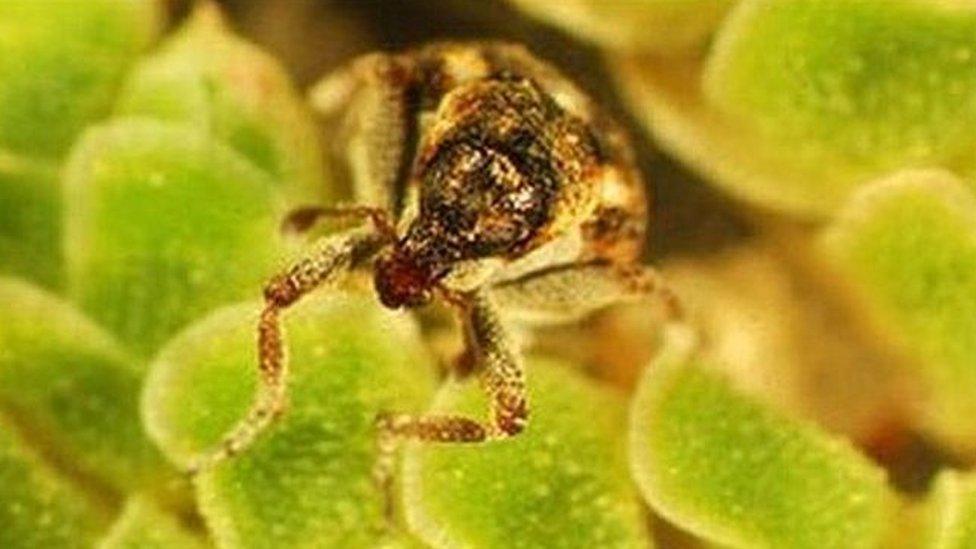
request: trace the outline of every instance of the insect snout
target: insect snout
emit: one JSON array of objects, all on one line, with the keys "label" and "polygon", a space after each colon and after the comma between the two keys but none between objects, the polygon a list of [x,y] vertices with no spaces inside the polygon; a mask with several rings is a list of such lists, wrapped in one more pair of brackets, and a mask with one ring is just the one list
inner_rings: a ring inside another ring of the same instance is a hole
[{"label": "insect snout", "polygon": [[426,305],[432,297],[432,290],[438,279],[430,268],[420,264],[413,258],[395,249],[376,258],[374,269],[374,286],[382,304],[388,308],[395,309],[403,307],[410,308]]}]

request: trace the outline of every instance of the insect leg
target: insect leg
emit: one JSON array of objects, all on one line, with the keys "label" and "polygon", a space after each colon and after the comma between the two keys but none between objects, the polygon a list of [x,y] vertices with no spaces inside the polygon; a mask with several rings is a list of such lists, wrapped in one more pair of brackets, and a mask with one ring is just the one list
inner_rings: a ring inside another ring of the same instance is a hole
[{"label": "insect leg", "polygon": [[406,173],[412,160],[416,136],[414,104],[410,93],[414,82],[413,66],[407,57],[377,53],[359,57],[349,65],[330,76],[312,92],[312,102],[318,113],[328,118],[343,113],[342,127],[335,142],[337,155],[345,160],[352,183],[352,199],[358,204],[366,204],[390,211],[395,210],[402,194]]},{"label": "insect leg", "polygon": [[314,245],[312,251],[272,278],[264,288],[264,305],[258,325],[259,387],[256,397],[245,417],[224,437],[217,448],[195,460],[188,469],[191,474],[212,466],[243,451],[282,413],[286,399],[287,366],[279,314],[312,290],[331,282],[372,255],[385,240],[383,236],[372,230],[355,229],[336,235],[325,237]]},{"label": "insect leg", "polygon": [[670,291],[657,271],[650,267],[637,264],[621,266],[604,263],[585,263],[557,267],[531,273],[519,278],[496,285],[492,290],[499,307],[514,319],[532,324],[555,324],[577,320],[602,308],[618,303],[647,299],[660,304],[669,319],[677,319],[681,317],[680,303],[675,295]]},{"label": "insect leg", "polygon": [[468,340],[478,347],[474,351],[482,385],[491,402],[487,422],[458,415],[414,415],[398,413],[381,413],[377,419],[378,436],[380,455],[374,473],[377,483],[389,493],[394,463],[394,454],[399,440],[408,439],[430,442],[465,443],[504,439],[516,435],[523,430],[527,422],[528,412],[523,365],[519,351],[503,326],[499,312],[488,292],[482,291],[472,295],[465,311],[464,326],[468,333]]}]

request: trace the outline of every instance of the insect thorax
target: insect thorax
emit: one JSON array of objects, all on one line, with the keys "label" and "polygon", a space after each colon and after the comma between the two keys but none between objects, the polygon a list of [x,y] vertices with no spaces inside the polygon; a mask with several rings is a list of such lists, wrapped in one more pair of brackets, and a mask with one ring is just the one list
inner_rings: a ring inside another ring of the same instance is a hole
[{"label": "insect thorax", "polygon": [[530,79],[503,75],[496,78],[476,81],[458,87],[444,96],[423,139],[412,176],[419,189],[419,213],[401,242],[402,251],[422,263],[445,265],[463,260],[491,257],[517,258],[586,219],[599,199],[599,173],[603,158],[597,140],[584,122],[564,111]]}]

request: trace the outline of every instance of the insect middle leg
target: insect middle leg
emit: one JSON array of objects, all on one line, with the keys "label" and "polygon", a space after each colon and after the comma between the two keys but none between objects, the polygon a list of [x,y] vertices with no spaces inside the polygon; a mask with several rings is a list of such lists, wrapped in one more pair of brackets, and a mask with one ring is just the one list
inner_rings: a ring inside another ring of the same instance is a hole
[{"label": "insect middle leg", "polygon": [[405,439],[429,442],[466,443],[504,439],[518,434],[525,428],[528,418],[528,407],[521,354],[504,327],[498,309],[488,291],[479,291],[471,295],[464,311],[464,325],[468,340],[477,348],[473,349],[482,386],[491,401],[487,420],[479,420],[459,415],[416,415],[386,412],[379,415],[377,421],[380,453],[374,473],[376,481],[386,492],[388,503],[391,499],[390,488],[398,442]]},{"label": "insect middle leg", "polygon": [[260,374],[258,393],[247,414],[222,440],[219,446],[191,463],[187,472],[193,474],[218,463],[239,453],[250,445],[283,411],[286,399],[287,363],[285,359],[280,317],[282,312],[314,289],[334,281],[342,274],[371,257],[385,241],[385,237],[376,229],[355,229],[320,239],[310,252],[270,280],[264,290],[264,305],[258,325],[258,362]]},{"label": "insect middle leg", "polygon": [[578,320],[600,309],[619,303],[647,300],[660,306],[668,320],[680,320],[683,315],[679,300],[671,291],[656,270],[651,267],[638,264],[619,265],[602,262],[593,262],[560,266],[534,272],[513,280],[503,282],[491,288],[496,301],[509,317],[528,324],[549,325]]}]

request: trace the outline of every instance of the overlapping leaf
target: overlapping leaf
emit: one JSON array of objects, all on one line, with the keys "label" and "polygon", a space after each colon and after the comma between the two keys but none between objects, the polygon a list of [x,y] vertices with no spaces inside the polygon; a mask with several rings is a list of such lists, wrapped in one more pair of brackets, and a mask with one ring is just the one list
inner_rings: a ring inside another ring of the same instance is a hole
[{"label": "overlapping leaf", "polygon": [[329,198],[331,188],[323,184],[322,155],[313,120],[283,68],[269,55],[230,32],[214,4],[201,3],[188,24],[171,37],[151,56],[140,63],[129,77],[119,98],[116,110],[116,116],[144,116],[167,121],[184,123],[206,132],[228,145],[270,176],[285,189],[290,199],[303,205]]},{"label": "overlapping leaf", "polygon": [[89,0],[84,2],[20,0],[6,0],[0,4],[0,149],[24,155],[53,159],[62,155],[85,126],[109,113],[125,70],[154,37],[160,25],[161,6],[154,0]]},{"label": "overlapping leaf", "polygon": [[140,353],[146,356],[181,327],[220,305],[256,295],[279,258],[278,228],[283,207],[273,180],[224,144],[193,127],[146,120],[123,119],[89,130],[74,150],[66,172],[66,254],[69,295],[91,315]]},{"label": "overlapping leaf", "polygon": [[4,306],[0,313],[0,412],[13,419],[27,431],[31,441],[42,446],[46,454],[68,469],[91,479],[97,486],[118,494],[137,489],[159,489],[172,478],[161,456],[142,432],[137,403],[141,379],[140,370],[115,340],[67,303],[28,284],[10,279],[0,279],[0,301]]},{"label": "overlapping leaf", "polygon": [[[408,317],[386,312],[369,296],[326,292],[299,305],[286,321],[291,369],[289,405],[283,419],[242,455],[205,472],[196,480],[198,503],[218,544],[223,547],[365,547],[390,537],[384,517],[384,498],[370,476],[376,458],[374,420],[379,410],[418,410],[424,407],[433,385],[432,364],[419,342],[415,328]],[[168,344],[152,366],[143,404],[146,422],[158,445],[177,463],[185,466],[190,458],[214,447],[247,410],[255,390],[257,374],[254,332],[257,320],[257,304],[229,308],[192,327]]]},{"label": "overlapping leaf", "polygon": [[0,502],[0,546],[10,549],[48,547],[82,548],[89,547],[107,522],[106,511],[63,477],[42,463],[38,456],[21,440],[8,422],[0,420]]},{"label": "overlapping leaf", "polygon": [[888,534],[896,503],[882,472],[842,440],[834,439],[813,426],[792,419],[738,393],[694,353],[694,342],[686,329],[671,331],[665,350],[648,370],[632,405],[630,444],[633,473],[647,501],[665,517],[702,538],[733,547],[852,548],[881,546]]},{"label": "overlapping leaf", "polygon": [[747,0],[739,4],[724,22],[706,62],[667,63],[648,58],[630,58],[619,65],[633,102],[663,145],[732,193],[764,205],[807,216],[826,216],[833,212],[857,186],[888,171],[906,167],[939,166],[973,176],[976,141],[972,130],[976,117],[976,9],[968,3],[909,0]]},{"label": "overlapping leaf", "polygon": [[891,177],[865,188],[854,197],[824,236],[824,251],[849,280],[871,319],[896,348],[903,350],[913,359],[912,378],[919,382],[922,426],[960,451],[976,451],[976,200],[960,181],[947,173],[935,171],[912,171]]},{"label": "overlapping leaf", "polygon": [[[625,420],[624,404],[620,396],[585,379],[565,365],[543,360],[532,360],[528,372],[532,417],[529,428],[515,439],[476,445],[413,444],[409,447],[404,470],[405,509],[411,529],[433,547],[621,547],[648,547],[650,543],[635,492],[627,474],[626,455],[621,428]],[[445,385],[435,401],[435,412],[459,412],[475,418],[486,417],[488,405],[477,383]]]},{"label": "overlapping leaf", "polygon": [[60,215],[61,195],[56,165],[0,152],[0,273],[27,277],[51,287],[57,287],[61,281],[61,220]]},{"label": "overlapping leaf", "polygon": [[203,549],[208,546],[203,539],[180,522],[176,516],[161,509],[149,499],[139,496],[134,496],[127,501],[124,508],[106,535],[97,544],[97,549]]}]

